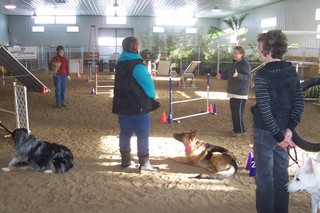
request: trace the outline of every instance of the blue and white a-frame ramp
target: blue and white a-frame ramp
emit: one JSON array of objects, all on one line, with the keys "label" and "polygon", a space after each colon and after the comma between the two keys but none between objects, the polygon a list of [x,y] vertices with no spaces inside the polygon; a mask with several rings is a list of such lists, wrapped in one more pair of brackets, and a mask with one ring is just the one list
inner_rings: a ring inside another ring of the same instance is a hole
[{"label": "blue and white a-frame ramp", "polygon": [[9,72],[15,76],[23,85],[27,87],[28,91],[44,92],[43,91],[43,89],[46,89],[46,91],[51,91],[39,80],[23,65],[15,58],[2,46],[0,46],[0,65],[4,66],[8,71]]}]

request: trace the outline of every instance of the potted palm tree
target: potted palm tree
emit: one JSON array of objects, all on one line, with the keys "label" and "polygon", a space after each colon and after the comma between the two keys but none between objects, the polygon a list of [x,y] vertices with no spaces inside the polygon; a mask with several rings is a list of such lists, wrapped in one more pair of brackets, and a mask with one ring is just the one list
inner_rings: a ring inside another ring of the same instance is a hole
[{"label": "potted palm tree", "polygon": [[238,17],[232,16],[232,17],[226,20],[223,20],[223,21],[231,30],[231,32],[227,33],[226,32],[226,31],[219,28],[218,27],[210,26],[210,28],[208,31],[208,35],[211,39],[215,39],[220,37],[224,35],[228,35],[229,33],[229,36],[234,35],[235,37],[236,43],[238,46],[239,42],[238,37],[245,33],[246,33],[246,31],[242,29],[242,24],[245,19],[249,14],[245,14]]},{"label": "potted palm tree", "polygon": [[105,58],[100,58],[98,62],[98,64],[99,72],[103,72],[104,66],[106,64],[106,60],[103,59]]}]

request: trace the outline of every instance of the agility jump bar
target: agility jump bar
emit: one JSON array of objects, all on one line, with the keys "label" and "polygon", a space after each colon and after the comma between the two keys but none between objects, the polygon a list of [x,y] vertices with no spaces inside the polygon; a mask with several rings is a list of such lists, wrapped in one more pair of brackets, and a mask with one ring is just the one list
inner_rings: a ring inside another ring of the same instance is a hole
[{"label": "agility jump bar", "polygon": [[206,107],[206,111],[198,113],[182,116],[181,117],[173,118],[173,104],[189,102],[194,101],[202,100],[205,98],[200,98],[188,99],[177,101],[172,101],[173,97],[172,96],[173,91],[172,90],[172,77],[170,74],[169,81],[169,99],[170,97],[169,110],[168,123],[179,122],[180,122],[180,120],[187,118],[194,117],[202,115],[210,114],[209,109],[209,101],[210,83],[210,75],[208,72],[207,77],[207,96],[206,101],[207,99]]}]

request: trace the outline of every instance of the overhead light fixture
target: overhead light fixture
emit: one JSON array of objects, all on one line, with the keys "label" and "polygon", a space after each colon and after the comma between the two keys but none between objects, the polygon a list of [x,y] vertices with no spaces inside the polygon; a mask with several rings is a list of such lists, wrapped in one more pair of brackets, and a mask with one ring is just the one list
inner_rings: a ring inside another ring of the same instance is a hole
[{"label": "overhead light fixture", "polygon": [[37,16],[36,12],[34,10],[33,16],[32,14],[31,18],[36,18]]},{"label": "overhead light fixture", "polygon": [[216,13],[221,12],[221,10],[218,6],[214,6],[214,9],[213,7],[212,12]]},{"label": "overhead light fixture", "polygon": [[116,10],[114,16],[114,17],[118,17],[117,12]]},{"label": "overhead light fixture", "polygon": [[118,2],[117,4],[117,0],[115,0],[115,2],[113,6],[114,7],[119,7]]},{"label": "overhead light fixture", "polygon": [[15,9],[16,7],[13,3],[12,5],[12,1],[10,0],[8,4],[5,5],[5,8],[11,10]]},{"label": "overhead light fixture", "polygon": [[195,11],[192,18],[195,19],[196,18]]}]

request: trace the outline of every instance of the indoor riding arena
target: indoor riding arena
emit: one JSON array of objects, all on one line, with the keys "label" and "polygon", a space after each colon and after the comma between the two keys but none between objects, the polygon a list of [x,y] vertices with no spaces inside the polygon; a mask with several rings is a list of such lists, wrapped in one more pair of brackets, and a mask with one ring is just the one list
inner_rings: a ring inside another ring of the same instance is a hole
[{"label": "indoor riding arena", "polygon": [[[256,104],[253,80],[255,76],[255,69],[261,65],[256,53],[257,35],[263,31],[280,28],[288,37],[289,48],[284,59],[293,63],[304,86],[305,94],[305,106],[301,122],[296,129],[297,149],[290,149],[289,174],[291,179],[294,173],[302,164],[303,155],[315,159],[320,149],[320,88],[320,4],[318,0],[299,1],[269,0],[238,1],[244,6],[236,5],[234,1],[212,1],[196,0],[178,1],[145,0],[141,1],[119,0],[108,0],[104,1],[86,0],[44,1],[40,0],[20,1],[0,1],[0,123],[11,131],[17,128],[26,128],[39,139],[64,145],[72,151],[75,165],[69,171],[61,174],[30,171],[24,163],[9,171],[0,170],[0,213],[40,212],[114,213],[118,212],[143,213],[184,213],[203,212],[256,213],[256,188],[253,151],[253,116],[249,108]],[[151,130],[149,139],[150,163],[159,168],[158,172],[140,174],[137,152],[137,139],[134,134],[131,140],[132,164],[127,168],[122,168],[119,147],[119,127],[117,115],[112,113],[113,90],[115,72],[114,67],[122,51],[121,41],[128,36],[135,36],[141,40],[141,54],[154,83],[160,108],[150,113]],[[252,67],[252,82],[244,113],[245,136],[235,137],[232,133],[232,124],[229,99],[226,92],[228,81],[216,79],[217,72],[225,72],[232,63],[232,48],[237,44],[232,42],[228,33],[218,38],[210,36],[209,29],[213,26],[224,30],[229,28],[224,21],[247,14],[241,24],[245,29],[237,39],[238,45],[245,47],[247,59]],[[210,174],[206,169],[181,162],[185,158],[186,147],[173,138],[173,134],[197,129],[197,138],[210,144],[227,148],[236,159],[239,170],[232,177],[220,180],[194,178],[200,174]],[[65,57],[69,60],[70,78],[66,93],[66,107],[57,107],[55,103],[55,90],[52,72],[47,64],[55,54],[57,45],[64,45]],[[0,126],[0,168],[6,168],[16,153],[14,143],[7,131]],[[186,6],[193,9],[183,15],[198,18],[192,27],[186,16],[180,25],[164,25],[164,21],[156,22],[156,12],[163,12],[175,8],[175,19]],[[294,213],[311,212],[310,196],[307,192],[290,193],[289,212]],[[76,14],[76,23],[59,24],[57,16]],[[121,8],[127,10],[126,24],[109,24],[109,18],[123,17]],[[271,17],[277,17],[276,26],[261,28],[261,21]],[[32,18],[34,12],[38,18],[45,15],[56,17],[55,22],[51,24]],[[17,100],[15,86],[23,86],[26,90],[26,96]],[[197,62],[185,79],[181,79],[193,61]],[[222,9],[218,14],[213,14],[212,10],[216,5]],[[15,5],[16,9],[5,9],[7,2]],[[196,33],[186,33],[186,28],[196,28]],[[154,27],[160,27],[165,32],[154,32]],[[75,32],[66,32],[69,26],[75,27]],[[16,110],[24,105],[21,124],[21,111]],[[302,14],[305,20],[301,20],[295,14]],[[164,61],[168,62],[163,67],[157,66]],[[52,9],[43,13],[42,8]],[[42,32],[33,32],[34,27]]]}]

